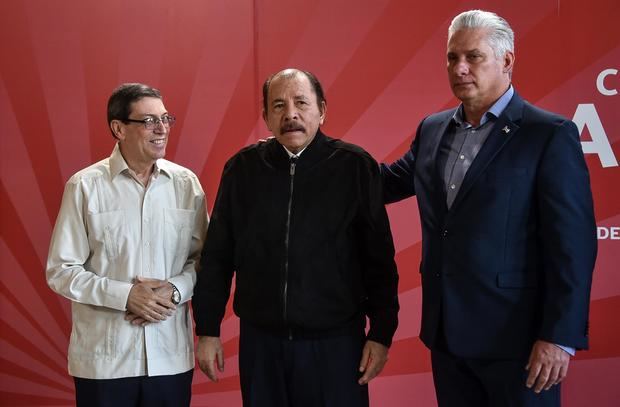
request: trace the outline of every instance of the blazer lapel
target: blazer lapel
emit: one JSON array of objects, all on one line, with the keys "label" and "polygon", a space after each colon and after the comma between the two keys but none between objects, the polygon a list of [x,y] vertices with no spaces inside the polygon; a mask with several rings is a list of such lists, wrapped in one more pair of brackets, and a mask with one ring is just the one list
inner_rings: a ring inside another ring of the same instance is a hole
[{"label": "blazer lapel", "polygon": [[514,96],[504,111],[497,120],[487,139],[468,170],[463,181],[463,183],[451,207],[451,210],[458,206],[468,193],[480,176],[501,150],[519,130],[518,122],[520,121],[523,104],[523,100],[515,92]]},{"label": "blazer lapel", "polygon": [[432,161],[434,164],[434,170],[432,175],[433,191],[435,191],[435,199],[437,208],[443,208],[444,212],[447,211],[446,194],[442,175],[443,169],[439,168],[439,159],[438,161],[439,148],[446,134],[448,126],[451,122],[455,109],[439,124],[435,133],[434,142],[432,153]]}]

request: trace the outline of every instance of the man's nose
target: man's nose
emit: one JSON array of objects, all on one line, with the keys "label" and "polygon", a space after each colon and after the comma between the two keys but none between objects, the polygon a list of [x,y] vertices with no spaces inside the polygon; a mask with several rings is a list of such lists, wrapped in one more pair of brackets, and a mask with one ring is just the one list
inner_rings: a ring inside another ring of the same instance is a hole
[{"label": "man's nose", "polygon": [[165,125],[162,120],[158,120],[156,121],[155,122],[155,126],[153,130],[155,134],[165,134],[169,132],[170,131],[170,127]]},{"label": "man's nose", "polygon": [[285,119],[297,119],[298,115],[298,111],[295,105],[293,104],[287,104],[285,107],[284,113]]},{"label": "man's nose", "polygon": [[461,59],[457,61],[456,61],[452,69],[455,74],[460,75],[464,75],[468,73],[469,71],[469,66],[465,59]]}]

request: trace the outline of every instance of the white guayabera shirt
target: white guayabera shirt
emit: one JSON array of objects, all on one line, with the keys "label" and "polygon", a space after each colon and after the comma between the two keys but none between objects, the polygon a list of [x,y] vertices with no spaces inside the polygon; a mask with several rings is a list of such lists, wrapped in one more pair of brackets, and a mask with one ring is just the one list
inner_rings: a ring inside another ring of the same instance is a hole
[{"label": "white guayabera shirt", "polygon": [[[76,173],[66,184],[61,206],[52,237],[48,258],[46,275],[49,286],[56,292],[72,301],[72,329],[68,355],[70,375],[78,377],[97,379],[178,374],[190,370],[194,365],[192,321],[187,301],[191,298],[196,278],[196,271],[208,221],[204,193],[196,176],[189,170],[163,159],[158,160],[149,183],[146,189],[132,174],[116,145],[110,157]],[[124,320],[128,295],[134,278],[139,276],[170,281],[179,289],[182,300],[173,316],[164,321],[140,327]]]}]

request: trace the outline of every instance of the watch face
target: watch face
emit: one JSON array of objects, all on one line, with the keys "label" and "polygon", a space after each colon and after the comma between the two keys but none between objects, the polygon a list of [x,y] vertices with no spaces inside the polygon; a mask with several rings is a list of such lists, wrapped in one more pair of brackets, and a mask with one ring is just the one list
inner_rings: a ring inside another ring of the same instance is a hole
[{"label": "watch face", "polygon": [[178,290],[179,289],[174,288],[173,290],[171,302],[172,300],[173,304],[178,305],[180,302],[180,294]]}]

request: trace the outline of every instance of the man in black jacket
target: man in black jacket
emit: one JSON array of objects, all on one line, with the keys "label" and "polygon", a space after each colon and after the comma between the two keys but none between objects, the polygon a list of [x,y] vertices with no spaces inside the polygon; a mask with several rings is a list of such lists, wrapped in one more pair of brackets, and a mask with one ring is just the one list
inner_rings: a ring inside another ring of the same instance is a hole
[{"label": "man in black jacket", "polygon": [[[396,327],[398,310],[397,287],[398,277],[394,260],[394,248],[386,212],[381,199],[381,180],[376,162],[361,148],[326,136],[318,129],[325,119],[326,103],[320,83],[311,73],[288,68],[270,77],[263,86],[264,119],[275,138],[243,149],[229,160],[224,169],[202,257],[202,268],[194,293],[193,304],[198,342],[197,355],[200,367],[212,381],[217,381],[216,368],[221,372],[224,368],[220,329],[230,291],[232,276],[236,273],[234,311],[240,318],[239,369],[244,406],[368,406],[367,383],[383,369]],[[365,333],[366,316],[370,322],[369,332]]]}]

